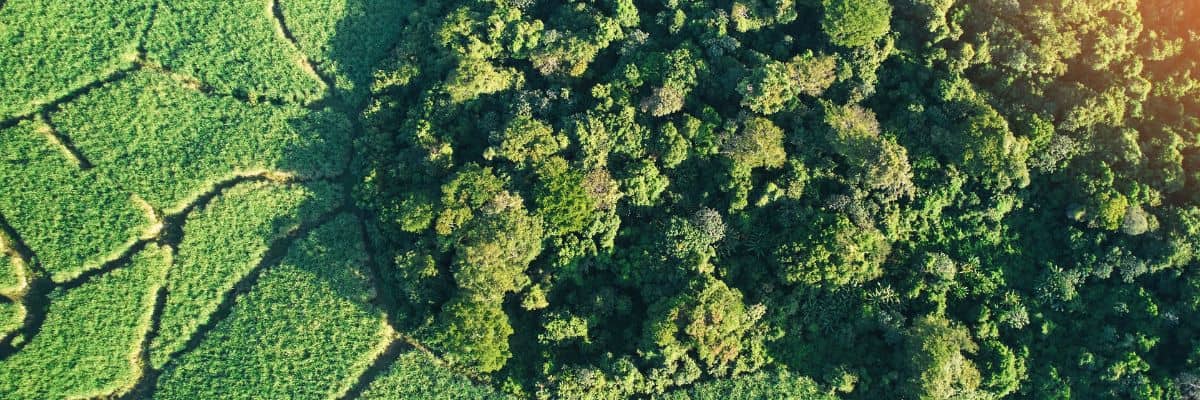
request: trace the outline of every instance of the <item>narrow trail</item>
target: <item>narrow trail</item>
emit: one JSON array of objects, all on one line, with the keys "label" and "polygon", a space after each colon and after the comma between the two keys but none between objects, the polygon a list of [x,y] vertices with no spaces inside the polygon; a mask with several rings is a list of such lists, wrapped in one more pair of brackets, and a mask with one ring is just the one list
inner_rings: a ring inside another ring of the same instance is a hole
[{"label": "narrow trail", "polygon": [[[147,365],[142,377],[128,393],[120,398],[132,399],[149,398],[156,388],[159,377],[163,371],[172,367],[183,356],[197,349],[217,325],[229,316],[241,297],[250,292],[255,286],[265,271],[279,264],[287,254],[288,250],[298,241],[306,237],[314,230],[329,222],[346,211],[339,207],[313,219],[302,223],[271,243],[261,260],[229,290],[222,294],[222,299],[216,310],[194,330],[183,348],[175,351],[167,356],[168,360],[161,368],[156,369]],[[155,314],[151,321],[151,327],[144,343],[147,360],[150,352],[149,345],[157,337],[166,296],[161,296],[155,306]]]},{"label": "narrow trail", "polygon": [[26,113],[13,116],[0,122],[0,129],[6,129],[15,126],[22,121],[31,119],[40,114],[45,113],[52,113],[58,111],[64,103],[68,103],[92,91],[119,80],[138,69],[137,62],[130,65],[122,67],[108,73],[99,79],[69,91],[62,96],[42,105],[36,109]]},{"label": "narrow trail", "polygon": [[366,369],[357,377],[355,383],[341,396],[337,398],[341,400],[355,399],[360,398],[362,394],[376,378],[384,373],[391,366],[401,353],[412,348],[408,344],[399,338],[394,336],[383,352],[379,353],[368,368]]},{"label": "narrow trail", "polygon": [[82,153],[75,145],[71,139],[60,132],[49,119],[49,114],[46,110],[41,113],[36,118],[43,124],[46,131],[42,133],[48,137],[54,145],[60,149],[66,156],[74,162],[79,169],[84,170],[91,169],[93,165]]}]

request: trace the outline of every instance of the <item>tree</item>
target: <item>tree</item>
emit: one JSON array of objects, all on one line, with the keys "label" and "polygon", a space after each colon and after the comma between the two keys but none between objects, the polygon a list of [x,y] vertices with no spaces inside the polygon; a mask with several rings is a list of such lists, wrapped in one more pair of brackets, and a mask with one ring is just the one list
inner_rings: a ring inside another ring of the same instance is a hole
[{"label": "tree", "polygon": [[890,250],[890,245],[877,229],[858,227],[845,216],[820,213],[803,219],[800,237],[776,248],[773,257],[780,278],[786,283],[825,286],[857,285],[871,281],[883,274],[882,265]]},{"label": "tree", "polygon": [[943,317],[935,316],[927,316],[916,319],[906,340],[905,362],[910,367],[906,384],[906,393],[914,399],[943,399],[976,398],[981,381],[981,374],[965,353],[974,353],[978,346],[971,340],[970,335],[963,327],[953,325]]},{"label": "tree", "polygon": [[884,36],[890,29],[890,21],[892,9],[886,0],[822,0],[824,12],[821,21],[822,29],[832,43],[839,46],[848,47],[858,47],[872,43]]},{"label": "tree", "polygon": [[783,147],[784,134],[782,130],[766,118],[752,117],[744,122],[742,128],[723,145],[723,151],[733,162],[734,168],[747,171],[757,168],[777,168],[782,167],[786,159],[786,153]]},{"label": "tree", "polygon": [[711,277],[706,277],[695,282],[685,293],[652,306],[650,314],[655,318],[647,323],[642,345],[654,361],[667,365],[682,363],[694,353],[709,373],[718,376],[726,376],[734,372],[742,372],[749,367],[736,368],[741,365],[756,366],[763,360],[740,360],[747,352],[748,342],[762,339],[754,334],[765,309],[760,306],[747,307],[740,292]]},{"label": "tree", "polygon": [[799,95],[818,97],[835,82],[836,58],[832,56],[815,56],[810,52],[797,56],[787,63],[770,61],[755,70],[738,84],[737,89],[743,98],[741,104],[752,111],[764,115],[770,115],[782,110],[790,103],[798,100]]},{"label": "tree", "polygon": [[514,333],[507,317],[497,302],[477,301],[464,297],[456,297],[445,306],[441,314],[437,342],[445,351],[443,356],[449,363],[482,373],[496,371],[503,367],[511,356],[507,339]]}]

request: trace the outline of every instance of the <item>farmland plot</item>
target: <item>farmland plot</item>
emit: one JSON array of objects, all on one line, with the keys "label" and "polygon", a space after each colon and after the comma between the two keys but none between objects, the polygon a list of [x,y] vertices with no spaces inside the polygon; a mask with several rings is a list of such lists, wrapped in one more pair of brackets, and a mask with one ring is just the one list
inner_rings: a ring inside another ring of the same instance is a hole
[{"label": "farmland plot", "polygon": [[316,65],[318,70],[328,75],[345,100],[352,104],[358,104],[368,92],[368,85],[371,81],[373,68],[394,44],[403,25],[395,22],[402,20],[407,9],[413,7],[411,2],[384,0],[279,0],[283,19],[292,32],[301,51]]},{"label": "farmland plot", "polygon": [[11,357],[0,361],[0,398],[23,399],[78,398],[101,396],[129,390],[141,374],[141,343],[148,330],[154,301],[171,258],[170,249],[150,245],[134,256],[127,267],[106,274],[82,286],[69,290],[59,289],[50,294],[50,305],[40,332],[22,350]]},{"label": "farmland plot", "polygon": [[39,106],[63,97],[72,91],[104,78],[115,71],[130,66],[136,55],[139,35],[148,23],[152,0],[93,0],[71,1],[43,0],[8,0],[0,10],[0,120],[34,111]]},{"label": "farmland plot", "polygon": [[368,284],[365,254],[357,220],[345,213],[318,228],[291,247],[281,263],[268,269],[253,288],[238,301],[228,317],[215,326],[198,347],[166,367],[158,382],[156,397],[164,399],[222,398],[327,398],[344,392],[392,338],[381,311],[370,303],[374,295]]},{"label": "farmland plot", "polygon": [[416,350],[412,350],[399,355],[385,373],[374,380],[362,394],[363,400],[380,400],[389,399],[416,400],[436,398],[449,400],[454,399],[468,400],[485,399],[510,399],[489,386],[477,384],[464,377],[436,364],[435,360],[425,353]]},{"label": "farmland plot", "polygon": [[162,3],[155,21],[146,38],[147,56],[151,62],[196,78],[221,93],[235,95],[253,100],[307,103],[319,99],[326,90],[321,80],[286,36],[286,32],[279,24],[274,16],[274,3],[270,0],[255,1],[179,1]]},{"label": "farmland plot", "polygon": [[152,225],[152,218],[134,204],[133,194],[122,189],[116,183],[92,169],[83,170],[74,164],[61,148],[57,148],[45,133],[49,128],[40,122],[24,121],[12,128],[0,131],[0,211],[38,258],[43,267],[55,281],[68,280],[117,256]]},{"label": "farmland plot", "polygon": [[312,221],[334,209],[342,200],[337,187],[322,183],[307,185],[283,185],[251,181],[226,190],[203,208],[192,212],[184,223],[175,266],[168,276],[166,286],[168,291],[160,321],[159,334],[152,346],[152,361],[157,368],[166,363],[170,355],[182,349],[192,334],[218,307],[226,293],[262,262],[271,244],[306,221]]},{"label": "farmland plot", "polygon": [[90,162],[123,187],[139,194],[155,208],[171,213],[184,207],[190,199],[210,190],[217,183],[236,176],[272,174],[278,177],[312,178],[333,176],[340,173],[348,156],[348,122],[343,115],[325,111],[313,111],[295,106],[251,105],[229,97],[212,96],[190,88],[169,75],[153,72],[138,72],[121,81],[83,96],[52,115],[50,119],[63,134],[72,138],[75,145]]}]

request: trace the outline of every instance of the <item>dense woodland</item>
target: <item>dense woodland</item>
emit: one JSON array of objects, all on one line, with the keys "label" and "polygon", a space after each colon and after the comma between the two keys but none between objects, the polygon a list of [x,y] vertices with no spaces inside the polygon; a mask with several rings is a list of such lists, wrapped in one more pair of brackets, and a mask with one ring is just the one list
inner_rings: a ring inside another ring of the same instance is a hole
[{"label": "dense woodland", "polygon": [[514,396],[544,398],[619,398],[639,396],[735,393],[766,397],[835,395],[853,399],[1118,398],[1200,398],[1200,3],[1162,0],[599,0],[589,1],[467,0],[418,2],[401,22],[400,42],[373,77],[356,149],[354,203],[371,214],[368,246],[383,265],[384,296],[401,329],[412,333],[458,371]]}]

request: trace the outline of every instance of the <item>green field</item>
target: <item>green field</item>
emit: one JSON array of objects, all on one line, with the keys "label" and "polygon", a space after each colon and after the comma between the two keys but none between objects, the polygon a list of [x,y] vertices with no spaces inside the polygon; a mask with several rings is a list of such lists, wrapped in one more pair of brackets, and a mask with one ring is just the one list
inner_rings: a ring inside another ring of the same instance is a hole
[{"label": "green field", "polygon": [[529,399],[798,400],[1200,399],[1200,2],[1163,0],[254,0],[0,0],[0,400],[115,399]]}]

